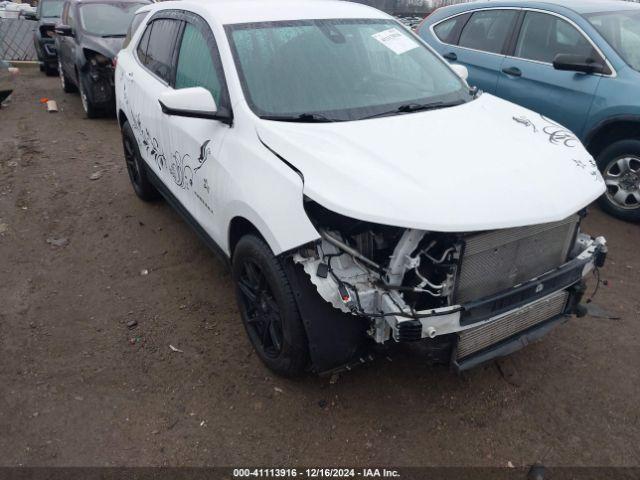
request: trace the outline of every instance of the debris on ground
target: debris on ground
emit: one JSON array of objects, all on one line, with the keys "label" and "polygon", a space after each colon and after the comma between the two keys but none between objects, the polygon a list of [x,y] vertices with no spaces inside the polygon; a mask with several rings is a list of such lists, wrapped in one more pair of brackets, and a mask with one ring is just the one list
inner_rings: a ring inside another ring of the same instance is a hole
[{"label": "debris on ground", "polygon": [[149,272],[147,269],[143,269],[140,271],[140,275],[142,276],[146,276],[150,273]]},{"label": "debris on ground", "polygon": [[57,113],[58,111],[58,109],[57,102],[53,100],[49,100],[47,103],[47,111],[50,113]]},{"label": "debris on ground", "polygon": [[332,384],[332,385],[337,383],[340,376],[339,373],[335,373],[331,375],[329,383]]},{"label": "debris on ground", "polygon": [[55,247],[59,247],[60,248],[64,247],[68,245],[69,241],[67,238],[61,237],[63,238],[48,238],[45,242]]},{"label": "debris on ground", "polygon": [[507,462],[507,467],[510,468],[515,468],[514,464],[510,461]]},{"label": "debris on ground", "polygon": [[173,352],[184,353],[184,351],[173,346],[174,345],[169,345],[169,347]]},{"label": "debris on ground", "polygon": [[93,181],[100,179],[102,176],[102,172],[100,171],[96,171],[98,172],[95,172],[89,176],[89,179]]},{"label": "debris on ground", "polygon": [[130,329],[134,329],[138,324],[137,320],[132,320],[127,323],[127,327]]},{"label": "debris on ground", "polygon": [[283,393],[283,389],[282,389],[278,387],[274,387],[275,392],[278,393]]}]

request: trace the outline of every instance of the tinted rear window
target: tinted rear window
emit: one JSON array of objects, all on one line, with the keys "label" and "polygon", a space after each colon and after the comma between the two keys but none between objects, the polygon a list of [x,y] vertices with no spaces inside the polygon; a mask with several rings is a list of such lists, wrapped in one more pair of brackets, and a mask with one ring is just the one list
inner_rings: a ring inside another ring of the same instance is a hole
[{"label": "tinted rear window", "polygon": [[172,61],[177,35],[180,28],[180,21],[165,19],[161,19],[153,22],[146,55],[145,65],[157,76],[169,83],[172,69]]},{"label": "tinted rear window", "polygon": [[484,11],[475,12],[463,30],[459,42],[459,46],[493,53],[501,53],[505,44],[507,37],[511,31],[512,26],[517,14],[515,10],[488,10]]},{"label": "tinted rear window", "polygon": [[462,14],[448,20],[446,20],[438,24],[434,28],[434,33],[441,42],[452,44],[456,43],[457,38],[457,34],[466,21],[470,14]]}]

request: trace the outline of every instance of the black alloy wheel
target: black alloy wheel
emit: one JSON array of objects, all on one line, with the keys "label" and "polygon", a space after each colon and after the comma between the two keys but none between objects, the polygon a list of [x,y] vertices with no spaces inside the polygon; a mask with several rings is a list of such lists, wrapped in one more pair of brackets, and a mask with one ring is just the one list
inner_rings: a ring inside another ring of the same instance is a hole
[{"label": "black alloy wheel", "polygon": [[293,292],[283,268],[282,262],[286,260],[275,257],[268,245],[259,237],[253,234],[247,234],[239,240],[233,252],[232,273],[235,285],[236,295],[243,323],[252,346],[263,363],[276,374],[287,377],[295,377],[304,373],[309,364],[308,340]]},{"label": "black alloy wheel", "polygon": [[279,307],[260,267],[252,260],[247,260],[243,263],[238,285],[242,305],[241,307],[245,315],[245,320],[248,326],[249,334],[254,343],[259,343],[264,354],[271,358],[276,358],[281,354],[283,346],[282,320]]}]

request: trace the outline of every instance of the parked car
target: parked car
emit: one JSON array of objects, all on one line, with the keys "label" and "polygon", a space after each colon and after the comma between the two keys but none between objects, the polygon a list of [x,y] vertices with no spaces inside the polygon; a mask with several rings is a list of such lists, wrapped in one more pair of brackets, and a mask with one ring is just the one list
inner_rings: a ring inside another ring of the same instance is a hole
[{"label": "parked car", "polygon": [[36,13],[36,9],[28,4],[24,3],[17,3],[9,1],[0,2],[0,18],[13,19],[24,18],[29,19],[33,19]]},{"label": "parked car", "polygon": [[15,78],[19,73],[19,69],[11,66],[7,61],[0,60],[0,109],[2,105],[12,93],[14,89]]},{"label": "parked car", "polygon": [[40,69],[48,75],[56,75],[58,72],[58,60],[55,42],[55,26],[60,20],[64,0],[40,0],[37,10],[36,16],[38,23],[34,33],[34,43],[38,60],[40,63]]},{"label": "parked car", "polygon": [[79,90],[83,107],[88,118],[94,118],[114,111],[114,72],[113,61],[123,44],[128,29],[136,11],[141,7],[151,2],[144,0],[65,0],[60,23],[56,27],[56,46],[58,53],[58,68],[63,90],[69,94]]},{"label": "parked car", "polygon": [[514,0],[479,2],[442,8],[427,18],[418,30],[419,35],[447,59],[466,66],[470,73],[470,83],[486,91],[536,111],[566,127],[578,137],[597,160],[598,167],[605,176],[607,191],[599,201],[605,211],[624,220],[640,221],[640,4],[610,0],[566,2],[562,0],[536,1]]},{"label": "parked car", "polygon": [[556,124],[531,111],[488,94],[477,95],[464,80],[465,68],[451,67],[415,35],[390,16],[369,7],[341,1],[284,0],[274,5],[247,0],[220,0],[216,2],[162,2],[142,9],[143,23],[116,59],[116,102],[127,170],[135,192],[144,201],[164,196],[211,247],[230,265],[241,316],[249,338],[261,360],[277,374],[294,375],[307,369],[322,372],[359,362],[373,344],[422,341],[430,354],[462,370],[516,350],[573,314],[585,314],[579,303],[585,289],[582,278],[605,261],[606,242],[579,231],[586,206],[604,192],[604,182],[591,157],[575,137]]}]

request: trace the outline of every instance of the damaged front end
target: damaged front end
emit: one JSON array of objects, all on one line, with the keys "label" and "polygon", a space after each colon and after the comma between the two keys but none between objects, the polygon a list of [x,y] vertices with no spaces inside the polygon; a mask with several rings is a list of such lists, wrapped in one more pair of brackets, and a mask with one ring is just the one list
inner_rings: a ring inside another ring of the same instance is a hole
[{"label": "damaged front end", "polygon": [[[375,343],[422,341],[436,353],[431,357],[451,363],[457,371],[465,370],[493,358],[511,353],[542,335],[571,314],[584,315],[584,308],[579,304],[585,291],[583,277],[604,264],[607,250],[605,238],[594,239],[579,231],[584,212],[554,223],[483,232],[443,233],[386,226],[355,220],[327,210],[312,200],[305,199],[305,208],[321,239],[298,250],[293,257],[294,263],[300,266],[324,303],[343,318],[336,325],[358,321],[367,337]],[[313,357],[314,334],[307,325]],[[325,334],[325,340],[336,342],[335,336]]]},{"label": "damaged front end", "polygon": [[115,102],[115,70],[112,59],[101,53],[85,48],[83,50],[86,62],[82,70],[87,81],[85,83],[86,93],[89,97],[91,103],[107,107]]}]

